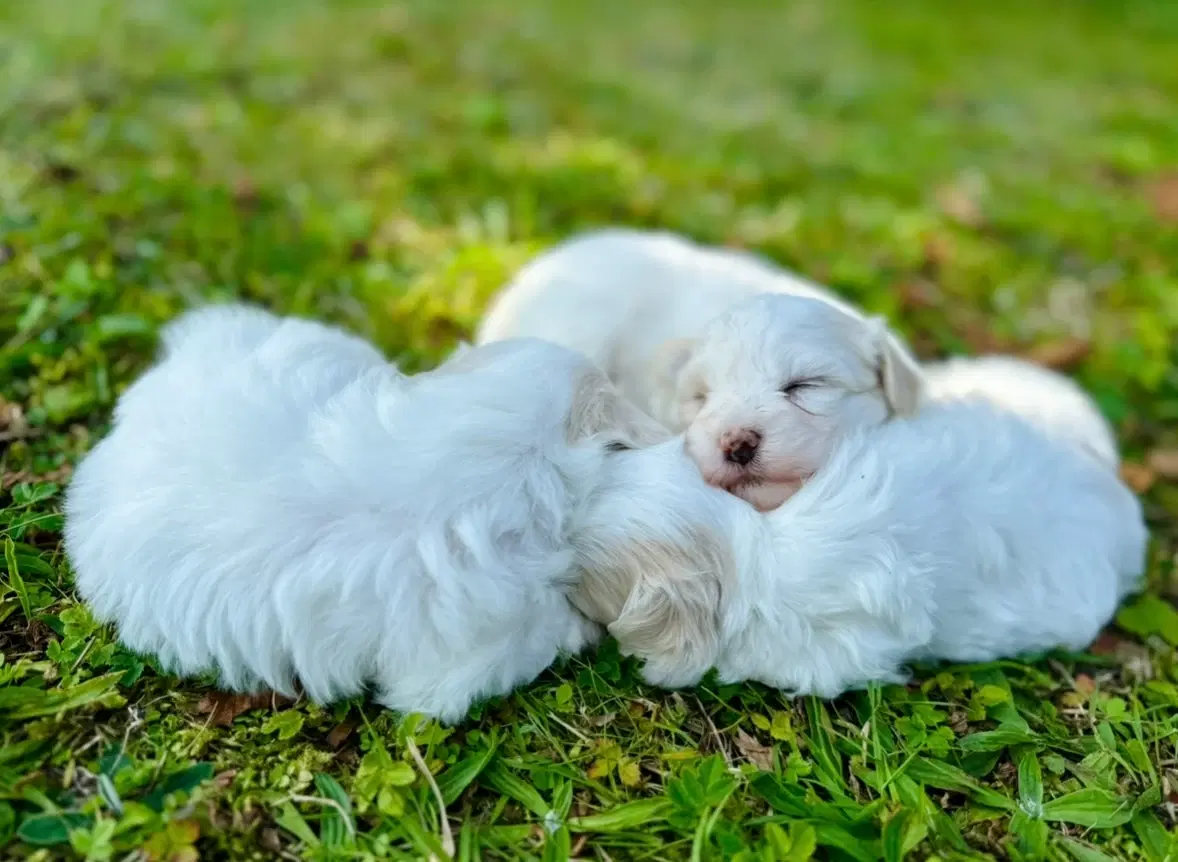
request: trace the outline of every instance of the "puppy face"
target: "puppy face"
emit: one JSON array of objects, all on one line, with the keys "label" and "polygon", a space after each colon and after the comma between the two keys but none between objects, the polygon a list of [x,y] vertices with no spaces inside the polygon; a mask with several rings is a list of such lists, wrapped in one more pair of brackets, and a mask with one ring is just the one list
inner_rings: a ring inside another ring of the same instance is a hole
[{"label": "puppy face", "polygon": [[838,438],[853,428],[880,424],[892,415],[915,413],[920,394],[920,372],[881,321],[860,319],[819,300],[787,295],[763,295],[741,304],[711,324],[700,342],[679,345],[670,362],[681,422],[687,427],[687,448],[708,483],[742,497],[764,512],[777,507],[825,462]]},{"label": "puppy face", "polygon": [[581,575],[571,600],[586,617],[606,625],[624,653],[644,660],[643,677],[652,684],[671,688],[695,684],[714,664],[720,651],[720,616],[724,590],[734,582],[735,570],[722,502],[732,500],[705,485],[685,453],[680,438],[651,448],[617,454],[605,463],[597,493],[574,531],[573,542]]}]

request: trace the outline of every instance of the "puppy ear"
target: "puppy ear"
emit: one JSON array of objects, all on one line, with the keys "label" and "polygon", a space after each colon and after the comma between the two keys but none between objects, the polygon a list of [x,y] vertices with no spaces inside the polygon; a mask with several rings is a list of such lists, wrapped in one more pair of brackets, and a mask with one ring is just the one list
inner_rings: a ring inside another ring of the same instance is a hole
[{"label": "puppy ear", "polygon": [[886,321],[879,317],[868,320],[872,336],[880,384],[889,407],[894,415],[909,416],[916,414],[923,399],[924,379],[919,366],[899,340],[890,330]]},{"label": "puppy ear", "polygon": [[696,339],[683,338],[669,340],[660,345],[655,354],[654,371],[660,381],[664,384],[663,388],[670,391],[675,389],[680,374],[694,352],[697,343]]},{"label": "puppy ear", "polygon": [[644,659],[643,676],[649,684],[672,688],[696,684],[716,662],[720,643],[719,622],[721,583],[719,571],[699,571],[698,560],[693,564],[678,550],[655,547],[648,548],[632,561],[635,566],[633,585],[617,619],[606,627],[617,640],[622,653]]},{"label": "puppy ear", "polygon": [[600,370],[593,368],[582,375],[577,384],[569,414],[566,432],[569,442],[582,440],[597,434],[615,433],[637,448],[656,444],[669,438],[670,434],[654,420],[625,398]]}]

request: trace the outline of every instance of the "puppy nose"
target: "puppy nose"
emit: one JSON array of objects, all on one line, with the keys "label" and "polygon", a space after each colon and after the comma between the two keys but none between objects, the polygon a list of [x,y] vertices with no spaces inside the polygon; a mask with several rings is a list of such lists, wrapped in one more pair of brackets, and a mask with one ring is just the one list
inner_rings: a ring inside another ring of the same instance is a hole
[{"label": "puppy nose", "polygon": [[746,466],[755,458],[761,439],[761,435],[753,430],[743,429],[738,431],[725,432],[721,437],[720,444],[725,459],[740,466]]}]

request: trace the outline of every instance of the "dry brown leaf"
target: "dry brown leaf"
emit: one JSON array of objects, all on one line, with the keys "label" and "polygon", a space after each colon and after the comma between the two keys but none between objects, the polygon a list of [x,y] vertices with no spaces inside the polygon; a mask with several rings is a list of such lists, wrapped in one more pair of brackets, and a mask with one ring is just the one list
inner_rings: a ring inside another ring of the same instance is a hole
[{"label": "dry brown leaf", "polygon": [[1131,642],[1113,630],[1109,629],[1102,632],[1089,648],[1089,652],[1095,655],[1105,656],[1106,655],[1115,655],[1122,644]]},{"label": "dry brown leaf", "polygon": [[1079,693],[1086,696],[1091,695],[1095,690],[1096,686],[1092,677],[1086,674],[1081,673],[1076,675],[1075,680],[1075,690]]},{"label": "dry brown leaf", "polygon": [[992,333],[986,324],[979,320],[971,320],[955,327],[959,335],[966,343],[974,353],[981,354],[1006,352],[1006,346],[1002,339]]},{"label": "dry brown leaf", "polygon": [[234,182],[232,192],[234,200],[240,207],[246,208],[251,207],[256,204],[259,198],[259,192],[253,181],[247,177],[240,177]]},{"label": "dry brown leaf", "polygon": [[939,188],[936,193],[937,202],[943,212],[952,219],[968,227],[978,227],[983,221],[980,205],[977,200],[963,184],[948,184]]},{"label": "dry brown leaf", "polygon": [[1149,195],[1155,216],[1161,221],[1168,222],[1178,222],[1178,170],[1163,175],[1149,185]]},{"label": "dry brown leaf", "polygon": [[1157,477],[1153,470],[1143,464],[1126,461],[1120,466],[1120,474],[1123,481],[1137,494],[1143,494],[1149,491],[1156,481]]},{"label": "dry brown leaf", "polygon": [[260,843],[263,848],[273,853],[278,854],[284,850],[280,834],[276,829],[266,827],[261,832],[260,839]]},{"label": "dry brown leaf", "polygon": [[955,255],[955,246],[951,236],[940,234],[930,234],[923,240],[922,249],[925,262],[928,266],[936,268],[944,266],[951,263]]},{"label": "dry brown leaf", "polygon": [[217,788],[224,789],[231,785],[237,773],[236,769],[229,769],[217,774],[214,778],[214,783]]},{"label": "dry brown leaf", "polygon": [[327,736],[327,743],[331,748],[336,749],[340,748],[356,728],[356,723],[352,721],[343,721],[334,727]]},{"label": "dry brown leaf", "polygon": [[1044,343],[1036,346],[1026,352],[1025,358],[1034,363],[1056,371],[1071,371],[1078,367],[1090,354],[1091,344],[1085,339],[1072,337]]},{"label": "dry brown leaf", "polygon": [[896,289],[901,307],[906,310],[912,310],[934,308],[940,304],[940,293],[936,285],[926,279],[915,279],[899,283]]},{"label": "dry brown leaf", "polygon": [[949,716],[949,727],[958,735],[963,735],[967,733],[969,729],[968,714],[962,710],[952,710]]},{"label": "dry brown leaf", "polygon": [[223,726],[230,725],[237,716],[254,709],[276,709],[290,704],[294,701],[271,692],[252,694],[237,694],[217,691],[208,693],[196,706],[196,713],[209,715],[213,724]]},{"label": "dry brown leaf", "polygon": [[19,404],[8,402],[0,396],[0,442],[6,442],[31,436],[35,434],[28,424],[22,408]]},{"label": "dry brown leaf", "polygon": [[0,479],[0,489],[7,490],[18,484],[25,483],[51,482],[60,485],[65,485],[72,474],[73,466],[68,464],[44,474],[37,474],[27,470],[4,473]]},{"label": "dry brown leaf", "polygon": [[1158,448],[1150,451],[1147,456],[1146,461],[1147,467],[1160,478],[1169,481],[1178,481],[1178,449],[1166,449]]},{"label": "dry brown leaf", "polygon": [[735,745],[742,755],[762,771],[772,771],[773,767],[772,749],[764,745],[742,729],[737,728]]}]

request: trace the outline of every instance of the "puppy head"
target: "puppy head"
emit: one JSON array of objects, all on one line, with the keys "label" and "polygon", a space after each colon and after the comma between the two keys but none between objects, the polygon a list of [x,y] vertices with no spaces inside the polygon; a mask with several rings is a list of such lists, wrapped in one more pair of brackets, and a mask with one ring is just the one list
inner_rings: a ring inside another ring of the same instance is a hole
[{"label": "puppy head", "polygon": [[921,395],[921,376],[915,364],[881,319],[861,319],[819,299],[770,293],[738,305],[712,323],[698,342],[669,345],[663,357],[675,393],[679,419],[687,429],[687,448],[706,480],[751,502],[763,512],[777,507],[825,462],[834,444],[847,431],[881,423],[893,415],[910,415],[916,411]]},{"label": "puppy head", "polygon": [[575,383],[567,423],[567,438],[572,445],[585,440],[600,440],[614,450],[636,449],[654,445],[668,439],[670,435],[666,429],[624,397],[602,371],[585,359],[583,365],[575,373]]},{"label": "puppy head", "polygon": [[720,614],[724,588],[734,582],[735,572],[724,516],[724,496],[707,487],[684,452],[680,439],[647,449],[614,454],[606,463],[597,492],[573,534],[580,575],[572,603],[589,618],[606,625],[624,653],[644,660],[643,676],[649,683],[672,688],[694,684],[714,665],[720,651]]},{"label": "puppy head", "polygon": [[[533,337],[499,341],[476,347],[461,344],[433,374],[487,376],[487,388],[495,389],[500,403],[513,397],[535,406],[547,415],[553,410],[563,410],[565,439],[568,444],[599,443],[613,449],[649,446],[669,438],[669,432],[623,396],[603,372],[581,353]],[[492,386],[492,377],[510,381],[510,385]]]}]

